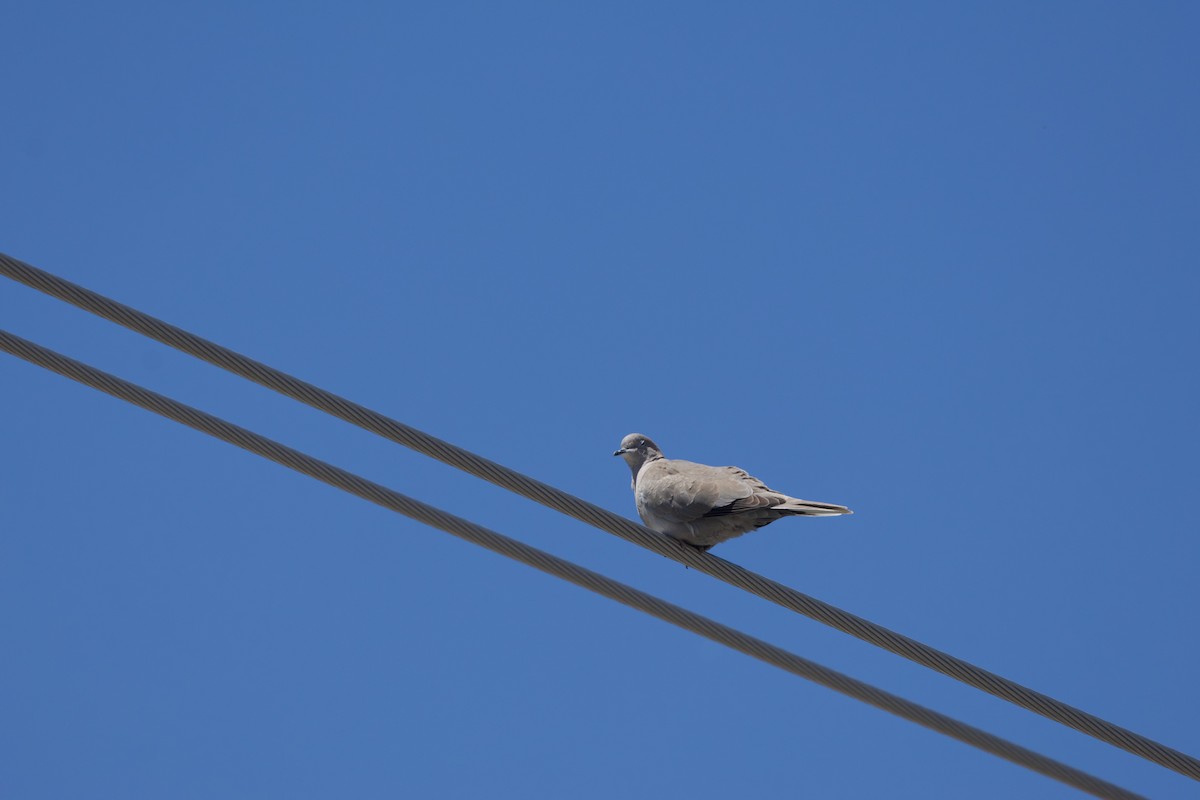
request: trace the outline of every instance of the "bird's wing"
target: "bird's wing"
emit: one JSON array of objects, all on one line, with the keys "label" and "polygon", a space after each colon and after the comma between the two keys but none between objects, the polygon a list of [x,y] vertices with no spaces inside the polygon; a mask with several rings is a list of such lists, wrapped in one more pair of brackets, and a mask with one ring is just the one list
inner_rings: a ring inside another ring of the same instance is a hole
[{"label": "bird's wing", "polygon": [[636,489],[640,502],[655,515],[681,522],[690,522],[704,517],[729,515],[767,508],[784,500],[783,496],[770,491],[763,483],[737,467],[716,467],[685,461],[664,459],[648,463],[638,476]]}]

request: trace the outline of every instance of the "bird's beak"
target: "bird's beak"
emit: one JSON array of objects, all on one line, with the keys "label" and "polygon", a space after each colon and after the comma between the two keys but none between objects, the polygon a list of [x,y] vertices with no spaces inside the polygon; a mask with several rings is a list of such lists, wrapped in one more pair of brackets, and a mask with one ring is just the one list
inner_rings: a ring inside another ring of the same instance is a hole
[{"label": "bird's beak", "polygon": [[626,448],[622,448],[617,450],[613,453],[613,456],[618,456],[622,455],[627,452],[628,452]]}]

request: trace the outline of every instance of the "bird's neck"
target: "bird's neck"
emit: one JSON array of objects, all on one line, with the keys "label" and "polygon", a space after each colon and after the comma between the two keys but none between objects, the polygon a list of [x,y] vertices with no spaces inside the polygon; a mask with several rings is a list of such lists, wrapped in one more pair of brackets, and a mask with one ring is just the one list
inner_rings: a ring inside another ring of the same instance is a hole
[{"label": "bird's neck", "polygon": [[645,460],[635,465],[634,464],[630,464],[633,480],[635,484],[640,473],[646,466],[656,461],[664,459],[664,457],[661,453],[649,455]]}]

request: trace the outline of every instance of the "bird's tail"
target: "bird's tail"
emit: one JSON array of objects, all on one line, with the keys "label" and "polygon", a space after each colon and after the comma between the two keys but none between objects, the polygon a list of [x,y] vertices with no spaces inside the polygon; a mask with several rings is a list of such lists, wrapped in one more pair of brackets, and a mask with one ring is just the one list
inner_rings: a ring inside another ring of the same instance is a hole
[{"label": "bird's tail", "polygon": [[797,499],[798,498],[788,498],[786,502],[772,507],[772,510],[798,515],[821,516],[847,515],[853,513],[850,509],[844,506]]}]

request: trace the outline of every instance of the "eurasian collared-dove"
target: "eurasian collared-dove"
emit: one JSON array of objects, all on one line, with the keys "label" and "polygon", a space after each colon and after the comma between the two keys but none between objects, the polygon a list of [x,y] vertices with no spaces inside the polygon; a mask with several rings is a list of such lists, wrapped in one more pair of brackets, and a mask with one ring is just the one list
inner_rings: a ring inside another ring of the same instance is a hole
[{"label": "eurasian collared-dove", "polygon": [[780,518],[791,515],[824,516],[851,514],[851,510],[843,506],[802,500],[773,491],[760,481],[736,466],[715,467],[682,460],[666,459],[657,445],[645,435],[634,433],[626,436],[614,454],[622,457],[633,472],[632,486],[638,512],[647,527],[704,549],[764,526]]}]

